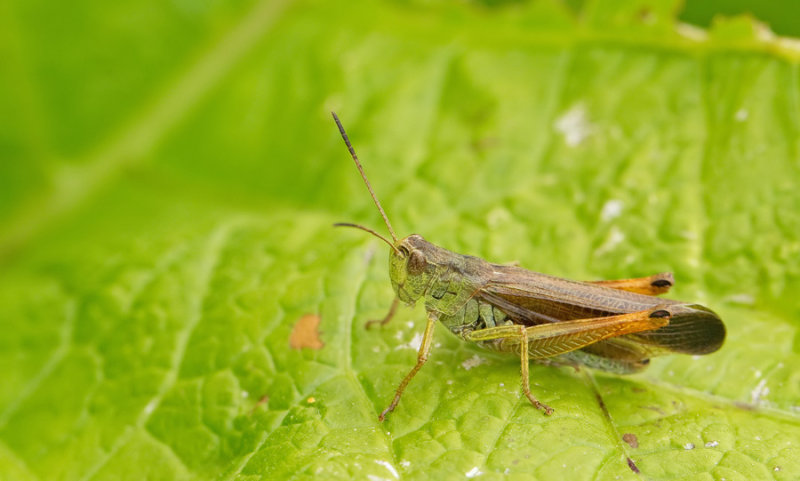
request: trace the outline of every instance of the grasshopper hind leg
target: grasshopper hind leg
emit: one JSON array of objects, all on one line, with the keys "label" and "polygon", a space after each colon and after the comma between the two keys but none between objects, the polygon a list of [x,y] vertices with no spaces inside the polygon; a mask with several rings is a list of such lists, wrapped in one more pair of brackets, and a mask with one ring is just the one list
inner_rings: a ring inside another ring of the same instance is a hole
[{"label": "grasshopper hind leg", "polygon": [[573,320],[527,327],[522,325],[505,325],[468,332],[464,338],[479,343],[487,348],[503,352],[518,352],[520,356],[523,392],[533,405],[547,414],[551,413],[552,409],[538,401],[530,392],[528,362],[530,358],[539,359],[553,358],[570,353],[608,338],[660,328],[669,323],[670,313],[658,305],[653,309],[615,316]]}]

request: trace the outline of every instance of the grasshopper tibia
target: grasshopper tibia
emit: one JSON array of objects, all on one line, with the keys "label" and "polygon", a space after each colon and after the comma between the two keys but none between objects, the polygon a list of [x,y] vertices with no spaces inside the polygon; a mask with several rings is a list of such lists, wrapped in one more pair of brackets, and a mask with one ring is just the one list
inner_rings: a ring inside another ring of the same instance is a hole
[{"label": "grasshopper tibia", "polygon": [[410,381],[422,367],[427,360],[431,349],[434,328],[438,319],[438,314],[434,312],[429,312],[426,326],[418,353],[417,363],[405,377],[400,384],[391,403],[387,408],[383,410],[379,416],[379,421],[383,421],[388,413],[394,410],[398,403],[406,387]]},{"label": "grasshopper tibia", "polygon": [[522,391],[535,408],[542,410],[547,415],[552,415],[553,409],[537,400],[530,391],[529,368],[529,348],[527,327],[519,326],[519,335],[521,339],[520,348],[521,372]]}]

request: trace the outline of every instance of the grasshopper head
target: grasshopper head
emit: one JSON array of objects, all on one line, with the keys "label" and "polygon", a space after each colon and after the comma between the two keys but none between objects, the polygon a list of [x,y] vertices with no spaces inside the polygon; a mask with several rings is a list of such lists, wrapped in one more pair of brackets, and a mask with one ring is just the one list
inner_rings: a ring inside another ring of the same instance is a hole
[{"label": "grasshopper head", "polygon": [[411,304],[424,295],[432,279],[433,266],[430,262],[429,252],[431,244],[418,235],[413,234],[396,242],[390,258],[390,278],[394,289],[401,301]]}]

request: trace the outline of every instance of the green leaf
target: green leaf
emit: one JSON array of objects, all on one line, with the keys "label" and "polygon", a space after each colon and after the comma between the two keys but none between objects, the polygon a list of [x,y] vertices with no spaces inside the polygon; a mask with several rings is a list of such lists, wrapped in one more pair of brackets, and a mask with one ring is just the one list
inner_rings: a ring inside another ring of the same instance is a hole
[{"label": "green leaf", "polygon": [[[800,129],[797,43],[769,35],[750,18],[719,20],[709,32],[674,22],[677,1],[589,1],[577,13],[554,1],[473,5],[456,2],[359,2],[342,5],[308,0],[287,2],[7,2],[0,7],[0,109],[0,182],[0,479],[464,479],[797,479],[800,475],[800,304]],[[518,360],[465,344],[438,327],[432,356],[384,424],[376,420],[416,358],[415,347],[425,323],[423,306],[403,310],[385,328],[364,330],[364,322],[384,315],[392,300],[385,244],[361,232],[331,229],[338,220],[384,229],[328,113],[338,111],[397,232],[417,232],[445,248],[572,279],[624,278],[673,270],[678,283],[670,297],[703,303],[721,314],[729,331],[725,346],[713,355],[658,357],[642,375],[624,376],[531,365],[532,390],[556,412],[547,418],[520,397]],[[307,314],[319,319],[320,349],[289,347],[294,325]]]}]

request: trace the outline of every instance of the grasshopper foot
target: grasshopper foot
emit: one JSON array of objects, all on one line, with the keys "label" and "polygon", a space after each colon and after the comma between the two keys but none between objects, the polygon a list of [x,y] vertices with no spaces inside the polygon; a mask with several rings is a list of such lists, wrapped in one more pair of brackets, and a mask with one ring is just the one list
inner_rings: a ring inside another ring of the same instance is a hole
[{"label": "grasshopper foot", "polygon": [[395,297],[389,311],[386,316],[382,319],[376,320],[371,320],[366,322],[364,327],[367,331],[371,325],[375,324],[379,324],[381,327],[387,324],[393,317],[395,313],[399,303],[399,299]]},{"label": "grasshopper foot", "polygon": [[385,420],[386,416],[389,412],[393,411],[394,407],[394,403],[382,411],[378,418],[379,421],[382,422]]},{"label": "grasshopper foot", "polygon": [[367,321],[364,326],[364,329],[369,330],[371,325],[375,324],[379,324],[381,327],[387,324],[391,319],[390,317],[386,317],[388,318],[380,319],[376,319]]},{"label": "grasshopper foot", "polygon": [[552,408],[542,403],[535,398],[530,392],[525,392],[526,396],[533,406],[543,411],[545,415],[551,415],[554,411]]}]

